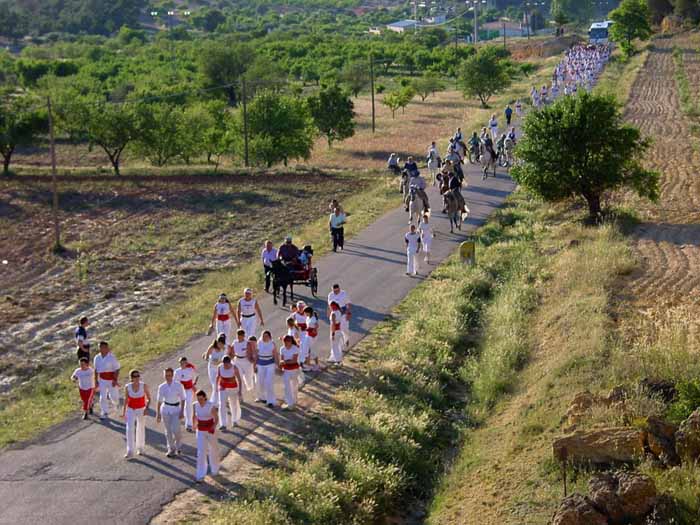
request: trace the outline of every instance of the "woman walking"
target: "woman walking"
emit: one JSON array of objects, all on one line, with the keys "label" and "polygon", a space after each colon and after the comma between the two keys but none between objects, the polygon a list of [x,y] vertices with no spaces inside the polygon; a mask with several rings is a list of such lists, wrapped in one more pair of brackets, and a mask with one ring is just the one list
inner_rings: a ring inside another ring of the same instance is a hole
[{"label": "woman walking", "polygon": [[212,343],[202,357],[208,364],[208,376],[212,391],[211,398],[213,403],[217,403],[217,379],[218,367],[224,356],[228,353],[226,345],[227,338],[225,334],[221,333]]},{"label": "woman walking", "polygon": [[429,223],[429,214],[424,214],[422,221],[420,225],[420,235],[422,247],[425,254],[424,261],[429,264],[430,253],[433,236],[431,226]]},{"label": "woman walking", "polygon": [[227,342],[231,340],[231,321],[232,311],[231,304],[225,293],[221,293],[213,309],[213,313],[208,332],[209,334],[216,328],[215,334],[225,334]]},{"label": "woman walking", "polygon": [[136,452],[137,455],[141,455],[145,447],[145,437],[144,414],[150,403],[151,396],[148,387],[140,381],[140,372],[137,370],[131,370],[129,374],[131,381],[125,387],[125,401],[122,413],[122,416],[125,420],[126,434],[126,453],[124,457],[128,459]]},{"label": "woman walking", "polygon": [[298,397],[299,379],[299,365],[298,361],[299,355],[299,349],[296,345],[293,337],[287,334],[283,340],[283,346],[280,351],[280,368],[282,369],[285,395],[285,404],[282,408],[286,410],[293,409],[296,405]]},{"label": "woman walking", "polygon": [[338,366],[342,366],[343,356],[344,338],[341,329],[342,312],[338,303],[333,300],[330,304],[330,314],[329,318],[330,326],[330,339],[331,345],[330,356],[328,360],[332,365]]},{"label": "woman walking", "polygon": [[313,360],[312,371],[320,371],[318,351],[315,348],[315,342],[318,335],[318,331],[319,323],[318,316],[311,306],[304,307],[304,313],[306,320],[306,328],[305,337],[302,343],[302,352],[305,352],[309,365]]},{"label": "woman walking", "polygon": [[496,114],[492,114],[491,118],[489,122],[489,126],[492,140],[496,141],[498,134],[498,122],[496,116]]},{"label": "woman walking", "polygon": [[268,407],[273,408],[276,406],[276,398],[274,390],[275,367],[279,367],[280,363],[279,353],[269,330],[265,330],[262,334],[261,340],[257,343],[255,357],[257,368],[257,392],[258,396],[257,401],[266,403]]},{"label": "woman walking", "polygon": [[254,366],[253,355],[249,348],[248,340],[246,340],[246,333],[242,328],[237,331],[237,338],[231,346],[233,352],[234,364],[239,370],[242,381],[242,386],[245,391],[252,391],[255,385]]},{"label": "woman walking", "polygon": [[212,475],[217,475],[219,470],[219,461],[217,444],[215,436],[215,430],[218,420],[218,408],[211,402],[207,401],[207,395],[202,389],[197,392],[197,401],[194,406],[193,417],[196,430],[197,446],[196,473],[196,482],[199,483],[205,478],[209,469]]},{"label": "woman walking", "polygon": [[[222,361],[218,368],[217,380],[218,394],[218,402],[220,413],[220,424],[219,429],[223,430],[227,428],[231,430],[241,420],[241,408],[240,403],[242,396],[241,387],[241,377],[238,368],[233,365],[230,356],[226,355]],[[231,419],[229,421],[229,414],[228,410],[230,410]]]},{"label": "woman walking", "polygon": [[81,357],[79,361],[80,367],[75,369],[71,376],[73,382],[77,383],[82,404],[82,410],[83,412],[82,419],[87,421],[89,412],[92,408],[92,404],[95,390],[95,371],[90,365],[87,357]]}]

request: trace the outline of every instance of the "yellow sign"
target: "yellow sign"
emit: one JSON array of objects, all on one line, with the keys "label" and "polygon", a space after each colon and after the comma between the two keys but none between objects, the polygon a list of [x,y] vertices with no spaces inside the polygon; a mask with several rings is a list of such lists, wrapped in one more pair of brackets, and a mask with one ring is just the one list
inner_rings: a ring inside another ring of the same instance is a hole
[{"label": "yellow sign", "polygon": [[475,241],[466,241],[461,243],[459,251],[462,262],[472,265],[476,263],[475,256]]}]

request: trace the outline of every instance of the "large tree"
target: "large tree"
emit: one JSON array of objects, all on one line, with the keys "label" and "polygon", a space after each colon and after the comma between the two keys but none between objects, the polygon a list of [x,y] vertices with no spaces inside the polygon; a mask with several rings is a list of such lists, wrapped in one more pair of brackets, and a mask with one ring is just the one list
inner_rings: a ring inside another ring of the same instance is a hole
[{"label": "large tree", "polygon": [[[249,149],[251,158],[255,164],[270,166],[279,162],[287,163],[290,159],[308,159],[311,153],[316,132],[309,110],[302,99],[267,90],[259,93],[247,108],[247,128],[249,136]],[[244,145],[242,141],[244,131],[243,112],[239,111],[236,121],[235,131],[239,138],[236,142],[237,153],[242,156]]]},{"label": "large tree", "polygon": [[41,101],[33,97],[8,93],[0,101],[0,154],[3,159],[3,174],[8,175],[13,154],[18,146],[29,146],[35,143],[39,135],[47,132],[47,113],[42,109]]},{"label": "large tree", "polygon": [[369,85],[370,81],[369,65],[365,62],[359,61],[347,63],[340,72],[338,78],[340,82],[347,86],[353,96],[357,97],[362,90]]},{"label": "large tree", "polygon": [[517,158],[523,162],[511,170],[513,178],[529,191],[549,201],[558,201],[573,197],[584,199],[588,206],[590,218],[597,221],[601,214],[601,198],[604,193],[623,187],[629,187],[641,196],[654,200],[658,197],[659,174],[642,168],[640,161],[650,144],[649,140],[642,138],[638,129],[623,122],[619,106],[614,97],[598,95],[583,92],[574,97],[565,97],[539,111],[528,114],[523,127],[523,137],[517,147]]},{"label": "large tree", "polygon": [[316,128],[326,137],[330,149],[333,142],[351,137],[355,134],[354,107],[353,102],[341,89],[338,85],[334,84],[326,87],[322,87],[320,91],[307,99],[308,106]]},{"label": "large tree", "polygon": [[508,61],[502,58],[500,54],[501,51],[494,46],[488,46],[479,49],[477,53],[464,61],[459,72],[459,82],[466,97],[478,97],[483,107],[488,107],[488,101],[493,95],[509,86],[511,82],[509,74],[510,67]]},{"label": "large tree", "polygon": [[610,29],[610,36],[612,40],[619,43],[626,56],[631,56],[634,51],[634,47],[632,43],[633,39],[648,40],[652,33],[650,24],[651,16],[646,0],[623,0],[619,7],[610,12],[609,17],[614,23]]},{"label": "large tree", "polygon": [[254,61],[255,55],[251,47],[245,44],[217,42],[209,42],[203,46],[199,54],[200,70],[205,79],[207,87],[215,88],[219,87],[224,90],[228,97],[229,104],[233,106],[237,105],[240,92],[240,81],[250,64]]},{"label": "large tree", "polygon": [[438,91],[441,91],[445,89],[445,85],[438,74],[428,71],[427,71],[420,77],[416,78],[411,81],[411,85],[422,101],[425,101],[429,95],[433,94]]}]

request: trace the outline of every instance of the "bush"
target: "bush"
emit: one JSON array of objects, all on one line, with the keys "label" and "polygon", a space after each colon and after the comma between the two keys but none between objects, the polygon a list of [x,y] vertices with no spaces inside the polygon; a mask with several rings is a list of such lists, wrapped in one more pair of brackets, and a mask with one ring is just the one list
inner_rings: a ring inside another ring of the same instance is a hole
[{"label": "bush", "polygon": [[677,386],[677,400],[669,407],[668,418],[676,423],[679,423],[688,418],[696,409],[700,408],[700,380],[681,381]]}]

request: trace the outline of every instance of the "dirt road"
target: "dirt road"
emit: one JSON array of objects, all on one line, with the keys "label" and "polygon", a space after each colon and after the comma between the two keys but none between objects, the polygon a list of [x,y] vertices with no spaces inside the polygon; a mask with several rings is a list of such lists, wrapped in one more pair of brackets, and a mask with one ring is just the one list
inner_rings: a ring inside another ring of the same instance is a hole
[{"label": "dirt road", "polygon": [[[106,424],[70,420],[34,442],[6,451],[0,455],[0,497],[4,502],[1,521],[15,524],[51,522],[56,524],[71,523],[147,523],[175,495],[192,486],[194,474],[194,440],[192,435],[186,435],[185,456],[174,460],[166,459],[162,431],[149,416],[147,420],[147,453],[132,461],[122,460],[125,445],[122,420],[112,420]],[[403,210],[397,210],[386,215],[348,242],[343,253],[331,254],[318,261],[321,295],[325,296],[333,282],[339,282],[350,294],[353,304],[352,343],[358,341],[377,323],[423,278],[406,277],[403,233],[407,230],[407,217]],[[503,174],[483,182],[474,169],[469,173],[469,189],[464,193],[473,214],[462,232],[450,235],[446,218],[439,213],[434,216],[433,227],[438,233],[432,248],[435,265],[454,251],[457,245],[499,205],[514,188],[513,182]],[[244,419],[235,432],[218,433],[222,453],[251,446],[249,436],[280,417],[295,417],[247,403],[243,407]],[[177,357],[184,353],[202,368],[201,354],[210,340],[202,337],[194,340],[186,347],[147,367],[144,380],[154,389],[161,380],[161,370],[166,365],[173,366]],[[261,302],[271,330],[277,335],[283,332],[285,312],[275,308],[267,296]],[[325,319],[321,325],[319,345],[325,353],[328,329]],[[313,301],[302,288],[303,298],[323,310],[323,297]],[[256,454],[265,454],[266,443],[260,440],[252,448]],[[329,379],[322,373],[310,383],[311,387]],[[431,189],[430,197],[434,207],[439,206],[439,196]]]}]

